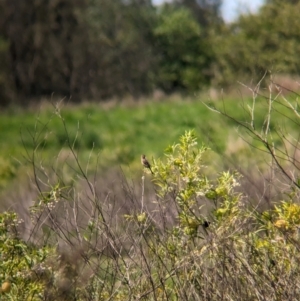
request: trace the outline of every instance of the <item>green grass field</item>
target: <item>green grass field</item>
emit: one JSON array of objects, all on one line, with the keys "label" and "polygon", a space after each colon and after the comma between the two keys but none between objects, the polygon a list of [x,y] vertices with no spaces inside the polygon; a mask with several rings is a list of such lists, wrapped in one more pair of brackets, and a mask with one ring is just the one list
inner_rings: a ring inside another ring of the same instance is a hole
[{"label": "green grass field", "polygon": [[[237,129],[237,123],[208,109],[203,102],[226,111],[227,114],[242,122],[250,122],[251,118],[249,113],[248,106],[252,106],[252,99],[224,99],[211,103],[206,98],[185,99],[175,98],[157,102],[147,101],[127,104],[109,103],[101,104],[63,105],[58,112],[53,106],[43,105],[38,109],[21,110],[12,108],[0,114],[0,164],[1,168],[0,177],[0,185],[2,190],[9,186],[9,182],[27,171],[30,166],[26,163],[28,158],[32,157],[33,152],[39,155],[40,160],[53,164],[59,154],[65,150],[72,148],[76,151],[83,166],[89,161],[89,168],[93,170],[97,169],[107,170],[113,167],[121,167],[132,172],[141,169],[139,160],[140,154],[145,153],[150,159],[160,157],[167,146],[174,143],[186,130],[195,129],[199,140],[210,147],[213,153],[224,154],[241,157],[247,157],[247,162],[251,162],[246,144],[241,141]],[[281,104],[274,108],[270,128],[274,130],[284,127],[287,132],[297,131],[298,124],[293,121],[293,113]],[[264,127],[264,122],[268,107],[266,99],[257,97],[255,112],[255,125],[257,129]],[[213,171],[218,165],[222,171],[222,160],[213,156],[214,161],[210,167]],[[277,139],[274,133],[274,142]],[[250,154],[255,155],[252,149]],[[241,126],[239,132],[243,133]]]}]

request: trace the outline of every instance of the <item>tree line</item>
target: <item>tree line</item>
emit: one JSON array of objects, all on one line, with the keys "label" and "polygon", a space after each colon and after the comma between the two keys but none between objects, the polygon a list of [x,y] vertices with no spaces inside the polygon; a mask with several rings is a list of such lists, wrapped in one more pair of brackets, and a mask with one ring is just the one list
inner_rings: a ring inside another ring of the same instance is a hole
[{"label": "tree line", "polygon": [[300,8],[299,1],[292,0],[286,1],[268,0],[256,15],[243,15],[231,25],[223,22],[220,11],[222,0],[178,0],[155,7],[150,0],[38,0],[32,1],[0,0],[0,105],[6,105],[13,102],[26,104],[30,100],[38,101],[43,96],[53,95],[67,97],[76,102],[85,99],[94,99],[103,100],[115,97],[119,98],[130,95],[135,98],[149,94],[158,89],[168,93],[179,91],[188,93],[198,91],[209,86],[225,86],[244,79],[257,79],[267,70],[288,74],[299,74],[300,27],[297,14]]}]

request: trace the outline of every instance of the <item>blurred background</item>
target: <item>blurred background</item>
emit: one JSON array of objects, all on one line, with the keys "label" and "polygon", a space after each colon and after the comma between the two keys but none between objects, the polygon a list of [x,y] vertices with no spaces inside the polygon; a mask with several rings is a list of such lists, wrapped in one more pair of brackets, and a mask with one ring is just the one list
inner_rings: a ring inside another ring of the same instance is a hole
[{"label": "blurred background", "polygon": [[299,24],[297,16],[300,1],[294,0],[243,1],[223,0],[179,0],[169,1],[155,0],[86,0],[16,1],[0,0],[0,105],[4,106],[13,103],[25,105],[29,102],[38,102],[45,96],[67,97],[73,102],[92,100],[100,101],[114,98],[121,99],[129,96],[135,99],[159,93],[169,94],[176,92],[189,94],[213,88],[225,88],[239,81],[248,80],[255,82],[268,70],[285,75],[296,76],[299,71]]}]

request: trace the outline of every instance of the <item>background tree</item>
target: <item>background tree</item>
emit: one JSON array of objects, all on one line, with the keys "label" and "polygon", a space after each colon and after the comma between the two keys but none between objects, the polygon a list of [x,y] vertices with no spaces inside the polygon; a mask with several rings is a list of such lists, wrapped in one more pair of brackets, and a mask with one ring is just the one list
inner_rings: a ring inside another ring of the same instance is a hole
[{"label": "background tree", "polygon": [[252,79],[256,82],[262,77],[266,70],[272,70],[273,72],[287,74],[295,75],[299,74],[300,66],[298,56],[300,49],[299,35],[300,29],[297,14],[300,8],[300,3],[282,2],[274,1],[262,7],[258,14],[241,16],[238,21],[228,27],[224,27],[222,32],[214,41],[215,56],[217,60],[217,66],[215,76],[215,81],[224,84],[232,83],[237,80]]},{"label": "background tree", "polygon": [[32,3],[1,0],[1,6],[6,8],[1,12],[1,33],[9,43],[10,69],[12,76],[14,86],[19,96],[31,97],[54,93],[65,95],[74,94],[77,84],[75,80],[75,75],[77,66],[76,57],[79,57],[75,53],[82,49],[79,45],[83,43],[85,36],[78,17],[78,10],[84,6],[84,1],[80,0],[72,1],[68,0],[48,1],[44,2],[36,1]]},{"label": "background tree", "polygon": [[89,46],[88,65],[90,66],[89,73],[92,97],[100,97],[105,98],[127,94],[132,95],[136,97],[142,94],[148,93],[152,88],[151,83],[152,71],[155,65],[155,59],[152,54],[153,50],[152,41],[152,28],[155,21],[155,11],[149,1],[127,1],[125,4],[123,1],[91,0],[86,15],[86,20],[89,31]]},{"label": "background tree", "polygon": [[234,24],[224,24],[220,16],[221,0],[177,0],[159,7],[153,6],[151,0],[75,0],[35,1],[31,3],[27,2],[0,0],[0,102],[3,106],[14,99],[24,103],[54,94],[58,97],[69,97],[73,100],[94,99],[102,100],[114,97],[122,98],[129,95],[135,98],[149,94],[157,88],[169,93],[177,91],[194,92],[210,84],[217,85],[227,85],[237,80],[252,79],[256,82],[267,70],[294,75],[299,74],[299,65],[298,54],[300,49],[299,36],[300,29],[298,19],[299,1],[268,1],[256,15],[241,16]]},{"label": "background tree", "polygon": [[3,57],[9,55],[9,67],[14,89],[18,92],[18,96],[26,99],[54,93],[59,96],[70,96],[74,99],[86,97],[105,98],[128,93],[135,96],[151,91],[151,66],[153,62],[151,54],[151,28],[155,12],[150,1],[124,1],[92,0],[88,1],[80,0],[73,1],[67,0],[62,0],[43,2],[37,1],[32,4],[25,2],[0,0],[0,4],[3,9],[1,13],[0,33],[9,46],[8,49],[4,47]]},{"label": "background tree", "polygon": [[211,51],[210,47],[206,42],[204,38],[204,31],[201,26],[196,20],[188,9],[183,7],[179,8],[173,5],[166,5],[161,8],[159,15],[159,21],[157,26],[154,31],[157,42],[157,51],[160,58],[160,64],[158,76],[158,85],[164,90],[170,92],[179,89],[184,89],[190,91],[195,91],[209,83],[209,69],[211,58]]},{"label": "background tree", "polygon": [[223,1],[221,0],[175,0],[175,3],[187,7],[193,13],[197,20],[202,26],[207,27],[211,25],[212,24],[220,22],[222,20],[220,16],[220,9]]}]

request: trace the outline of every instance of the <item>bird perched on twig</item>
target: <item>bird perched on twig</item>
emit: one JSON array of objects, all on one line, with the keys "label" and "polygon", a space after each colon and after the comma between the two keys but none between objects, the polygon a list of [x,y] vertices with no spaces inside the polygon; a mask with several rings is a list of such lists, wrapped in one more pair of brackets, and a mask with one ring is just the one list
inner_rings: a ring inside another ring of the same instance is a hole
[{"label": "bird perched on twig", "polygon": [[147,159],[146,160],[146,156],[145,155],[141,155],[141,162],[144,167],[149,169],[153,175],[153,172],[151,168],[151,166]]}]

